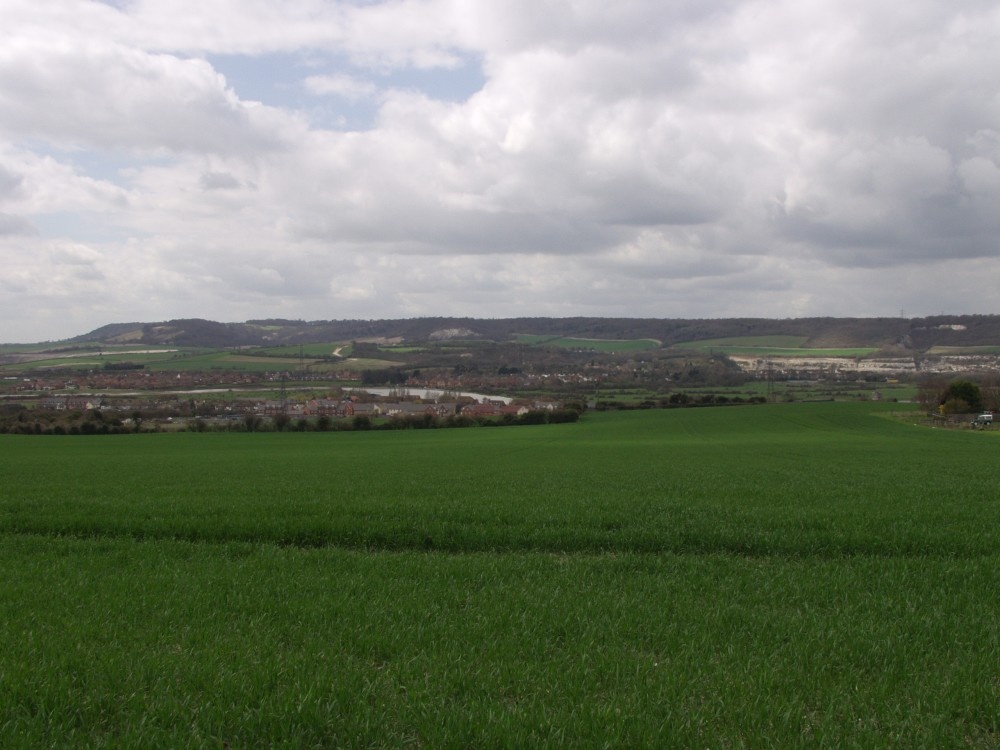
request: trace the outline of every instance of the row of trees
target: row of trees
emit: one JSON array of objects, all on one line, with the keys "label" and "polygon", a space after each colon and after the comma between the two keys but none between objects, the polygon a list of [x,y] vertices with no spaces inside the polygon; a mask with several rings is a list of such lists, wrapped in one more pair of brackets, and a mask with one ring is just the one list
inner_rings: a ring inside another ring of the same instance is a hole
[{"label": "row of trees", "polygon": [[126,420],[106,416],[100,410],[61,412],[34,409],[30,410],[20,406],[7,406],[0,411],[0,433],[17,434],[80,435],[119,434],[140,431],[142,423],[142,415],[136,412]]},{"label": "row of trees", "polygon": [[[577,422],[582,412],[576,409],[560,409],[552,411],[535,409],[519,416],[508,414],[497,417],[473,417],[457,414],[440,417],[429,414],[424,414],[384,419],[373,419],[366,415],[357,415],[349,419],[333,419],[322,415],[315,420],[300,419],[294,420],[282,414],[268,421],[256,415],[249,415],[241,422],[229,423],[218,428],[227,431],[347,431],[429,429],[553,424]],[[212,430],[213,426],[201,420],[190,423],[190,429],[197,431]]]},{"label": "row of trees", "polygon": [[763,396],[751,396],[746,398],[736,395],[731,396],[723,394],[699,394],[695,395],[682,392],[674,392],[668,397],[660,398],[656,400],[647,400],[636,403],[611,400],[600,400],[595,403],[597,411],[663,408],[696,407],[701,406],[722,406],[748,404],[759,404],[766,403],[767,399]]},{"label": "row of trees", "polygon": [[[314,419],[294,419],[282,414],[270,419],[253,414],[247,415],[241,419],[222,422],[197,418],[186,421],[186,430],[197,432],[218,431],[235,432],[350,431],[453,428],[552,424],[578,421],[581,411],[576,409],[531,411],[521,416],[507,415],[496,417],[471,417],[459,414],[442,417],[426,414],[385,419],[372,419],[364,414],[348,419],[333,419],[324,415]],[[8,409],[0,415],[0,433],[47,435],[99,435],[159,431],[163,429],[160,423],[151,424],[152,420],[143,420],[141,414],[136,413],[124,420],[107,417],[98,410],[86,412],[57,412],[20,409],[16,411]]]}]

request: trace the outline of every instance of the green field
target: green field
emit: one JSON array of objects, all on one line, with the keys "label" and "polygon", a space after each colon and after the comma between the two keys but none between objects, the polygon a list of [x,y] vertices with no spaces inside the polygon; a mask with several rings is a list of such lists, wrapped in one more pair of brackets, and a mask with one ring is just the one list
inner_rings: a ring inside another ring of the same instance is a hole
[{"label": "green field", "polygon": [[808,337],[794,336],[774,335],[772,336],[758,336],[736,337],[692,341],[674,344],[674,348],[694,350],[702,352],[717,352],[729,355],[751,355],[773,357],[839,357],[848,358],[869,356],[878,350],[872,347],[850,348],[811,348],[803,346]]},{"label": "green field", "polygon": [[90,350],[83,349],[55,352],[48,358],[4,365],[5,369],[12,372],[28,370],[51,369],[101,369],[107,365],[121,363],[139,364],[151,371],[186,371],[208,369],[240,369],[238,362],[239,353],[229,350],[217,350],[189,347],[156,347],[134,346],[130,347],[106,347]]},{"label": "green field", "polygon": [[[48,368],[56,369],[103,368],[106,364],[119,363],[141,364],[153,369],[158,365],[174,366],[178,361],[203,356],[204,350],[187,349],[183,350],[166,347],[104,347],[89,349],[72,349],[61,352],[51,352],[52,356],[44,359],[36,359],[26,362],[5,365],[5,369],[13,371]],[[50,352],[31,352],[36,355],[47,354]]]},{"label": "green field", "polygon": [[515,338],[516,342],[529,345],[555,347],[568,349],[591,350],[601,352],[621,352],[642,351],[660,348],[661,342],[654,339],[603,339],[522,334],[518,334]]},{"label": "green field", "polygon": [[331,359],[329,345],[321,345],[310,354],[307,346],[301,358],[298,347],[277,347],[270,349],[228,350],[203,350],[190,348],[157,353],[131,354],[108,349],[101,353],[97,351],[4,365],[4,371],[14,373],[29,370],[93,369],[98,370],[112,363],[142,364],[147,371],[190,372],[225,370],[257,373],[283,371],[337,372],[343,370],[355,371],[359,369],[401,366],[401,361],[386,359],[344,357]]},{"label": "green field", "polygon": [[830,403],[590,414],[577,424],[517,428],[355,433],[160,434],[66,438],[0,436],[0,746],[566,747],[995,747],[1000,734],[1000,511],[995,474],[997,433],[935,430],[890,418],[890,405]]}]

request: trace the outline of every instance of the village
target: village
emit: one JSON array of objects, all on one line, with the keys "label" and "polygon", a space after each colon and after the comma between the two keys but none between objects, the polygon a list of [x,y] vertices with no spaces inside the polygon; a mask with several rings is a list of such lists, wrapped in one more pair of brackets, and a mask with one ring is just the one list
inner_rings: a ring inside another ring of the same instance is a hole
[{"label": "village", "polygon": [[562,407],[559,401],[538,400],[524,403],[509,403],[509,399],[483,398],[479,401],[466,396],[458,400],[443,400],[416,398],[409,400],[396,400],[365,394],[334,398],[313,398],[306,400],[246,398],[241,399],[193,401],[166,396],[159,398],[128,398],[81,394],[65,396],[46,396],[35,400],[34,405],[39,411],[72,412],[98,411],[129,413],[138,411],[158,415],[187,415],[228,418],[252,414],[264,417],[310,418],[314,417],[349,418],[357,416],[380,417],[407,417],[427,415],[438,417],[457,415],[472,417],[522,416],[531,411],[552,411]]},{"label": "village", "polygon": [[[218,370],[197,372],[158,372],[135,369],[125,371],[45,372],[3,377],[0,400],[9,431],[27,423],[39,423],[43,432],[61,425],[67,432],[94,425],[131,429],[194,429],[324,429],[351,424],[449,424],[492,421],[507,423],[530,418],[531,413],[550,415],[563,409],[562,401],[546,398],[513,397],[461,391],[462,379],[449,374],[439,379],[425,377],[413,386],[364,387],[359,377],[344,382],[305,373]],[[512,386],[510,375],[497,378]]]},{"label": "village", "polygon": [[177,348],[109,351],[65,348],[25,355],[9,354],[0,363],[0,414],[6,430],[22,429],[26,423],[69,429],[91,422],[157,429],[275,429],[339,429],[348,424],[401,424],[467,421],[505,424],[567,410],[727,405],[762,401],[832,398],[836,395],[880,401],[884,391],[965,372],[992,390],[999,359],[991,352],[961,355],[945,350],[900,356],[767,356],[674,348],[615,352],[582,347],[532,347],[510,342],[405,348],[391,343],[353,342],[351,356],[317,352],[309,356],[238,347],[214,351],[209,358]]}]

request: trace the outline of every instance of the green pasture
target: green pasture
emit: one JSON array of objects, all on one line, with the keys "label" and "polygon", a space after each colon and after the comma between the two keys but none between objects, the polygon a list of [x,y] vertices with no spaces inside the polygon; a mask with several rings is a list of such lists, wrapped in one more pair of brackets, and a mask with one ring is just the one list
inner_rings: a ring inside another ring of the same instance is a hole
[{"label": "green pasture", "polygon": [[605,339],[519,334],[515,338],[515,342],[529,345],[554,347],[572,349],[592,350],[602,352],[622,352],[641,351],[660,348],[661,343],[654,339]]},{"label": "green pasture", "polygon": [[552,747],[994,747],[1000,725],[1000,509],[994,476],[1000,432],[933,430],[892,417],[899,405],[822,403],[587,414],[580,423],[550,426],[348,433],[153,434],[95,437],[0,437],[0,746]]},{"label": "green pasture", "polygon": [[729,355],[746,355],[776,357],[838,357],[847,358],[864,357],[874,353],[878,350],[872,347],[850,348],[809,348],[804,346],[807,337],[795,336],[771,335],[773,336],[753,336],[710,339],[685,342],[674,344],[672,348],[692,350],[708,353],[717,352]]}]

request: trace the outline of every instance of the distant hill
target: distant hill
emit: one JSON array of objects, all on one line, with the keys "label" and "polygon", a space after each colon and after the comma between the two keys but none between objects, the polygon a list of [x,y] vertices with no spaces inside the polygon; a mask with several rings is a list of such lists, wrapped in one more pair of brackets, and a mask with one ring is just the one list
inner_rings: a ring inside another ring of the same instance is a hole
[{"label": "distant hill", "polygon": [[96,342],[114,344],[174,345],[218,348],[287,345],[343,341],[390,340],[417,342],[455,338],[506,341],[518,334],[528,334],[605,339],[656,339],[666,346],[692,341],[749,336],[803,336],[807,348],[873,347],[888,351],[921,352],[935,346],[1000,346],[1000,315],[959,315],[922,318],[814,318],[768,319],[763,318],[691,319],[603,318],[594,317],[477,319],[473,318],[416,318],[410,319],[309,321],[277,319],[252,320],[241,323],[223,323],[200,319],[180,319],[161,322],[111,324],[72,339],[68,343]]}]

